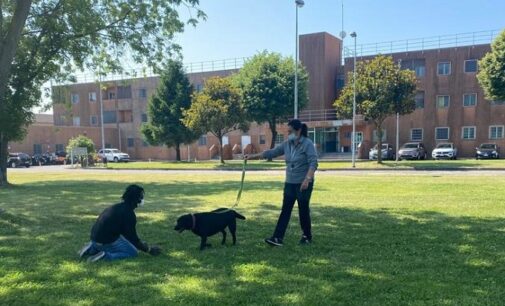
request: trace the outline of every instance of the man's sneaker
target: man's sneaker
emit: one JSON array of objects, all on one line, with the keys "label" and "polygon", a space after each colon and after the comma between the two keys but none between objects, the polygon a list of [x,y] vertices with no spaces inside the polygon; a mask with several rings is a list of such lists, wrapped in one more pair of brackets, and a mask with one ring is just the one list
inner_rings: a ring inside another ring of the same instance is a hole
[{"label": "man's sneaker", "polygon": [[92,253],[93,249],[93,244],[90,242],[89,242],[80,249],[78,253],[78,256],[81,258],[88,256],[91,256],[97,254],[95,253],[99,253],[95,251],[93,252]]},{"label": "man's sneaker", "polygon": [[106,252],[102,251],[92,256],[87,259],[88,262],[96,262],[104,258],[106,254],[104,253]]},{"label": "man's sneaker", "polygon": [[311,244],[311,238],[308,237],[304,235],[303,234],[302,238],[301,238],[299,243],[302,244]]},{"label": "man's sneaker", "polygon": [[270,245],[275,246],[283,246],[283,244],[282,239],[277,238],[273,237],[271,238],[269,238],[265,239],[265,242]]}]

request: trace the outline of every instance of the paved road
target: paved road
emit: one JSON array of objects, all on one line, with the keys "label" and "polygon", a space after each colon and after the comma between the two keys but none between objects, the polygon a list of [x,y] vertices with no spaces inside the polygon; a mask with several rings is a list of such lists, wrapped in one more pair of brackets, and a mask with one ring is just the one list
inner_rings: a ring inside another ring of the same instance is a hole
[{"label": "paved road", "polygon": [[[61,173],[65,172],[72,173],[78,173],[103,174],[107,173],[112,175],[117,174],[182,174],[186,173],[193,174],[204,173],[224,175],[232,175],[236,176],[237,171],[223,170],[116,170],[94,169],[72,169],[67,166],[44,166],[40,167],[7,169],[11,173],[34,173],[38,174],[45,173]],[[351,176],[376,175],[380,176],[387,175],[406,175],[410,176],[414,175],[419,176],[449,176],[454,175],[459,176],[463,175],[474,176],[505,176],[505,170],[419,170],[370,170],[325,170],[317,172],[319,176],[338,175],[353,175]],[[274,170],[262,171],[255,170],[248,172],[252,174],[275,175],[280,175],[284,174],[284,170]]]}]

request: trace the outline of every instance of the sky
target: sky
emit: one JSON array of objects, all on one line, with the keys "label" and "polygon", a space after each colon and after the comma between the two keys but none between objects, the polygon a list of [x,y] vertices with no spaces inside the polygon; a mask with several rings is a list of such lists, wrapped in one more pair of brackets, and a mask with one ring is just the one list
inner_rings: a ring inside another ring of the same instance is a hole
[{"label": "sky", "polygon": [[[207,21],[201,22],[196,28],[188,27],[185,32],[177,36],[177,41],[183,48],[184,63],[246,57],[253,55],[259,51],[266,50],[279,52],[285,55],[295,55],[295,7],[294,0],[200,0],[201,7],[208,17]],[[344,29],[347,33],[357,31],[357,44],[400,40],[505,28],[505,0],[344,0]],[[337,36],[342,28],[342,0],[305,0],[305,6],[299,9],[299,34],[318,32],[326,32]]]},{"label": "sky", "polygon": [[[200,22],[195,28],[188,25],[183,33],[177,35],[175,41],[182,46],[183,61],[187,63],[249,57],[263,50],[278,52],[286,56],[293,56],[295,52],[295,0],[200,0],[201,8],[207,15],[207,20]],[[505,29],[505,0],[343,0],[344,8],[344,32],[357,32],[357,45],[362,44],[420,38],[450,34]],[[342,29],[342,0],[305,0],[305,6],[299,9],[299,34],[326,32],[338,36]],[[188,14],[187,9],[181,9],[181,17],[186,18]],[[350,36],[343,43],[351,44]]]}]

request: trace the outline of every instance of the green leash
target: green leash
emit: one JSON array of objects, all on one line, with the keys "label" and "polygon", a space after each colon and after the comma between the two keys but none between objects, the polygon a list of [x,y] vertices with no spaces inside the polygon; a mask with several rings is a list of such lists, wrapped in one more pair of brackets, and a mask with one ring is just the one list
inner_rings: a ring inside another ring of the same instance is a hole
[{"label": "green leash", "polygon": [[241,181],[240,188],[238,193],[237,196],[235,203],[230,209],[236,208],[235,207],[239,204],[241,197],[242,192],[243,190],[245,175],[245,173],[247,161],[248,160],[244,159],[243,163]]}]

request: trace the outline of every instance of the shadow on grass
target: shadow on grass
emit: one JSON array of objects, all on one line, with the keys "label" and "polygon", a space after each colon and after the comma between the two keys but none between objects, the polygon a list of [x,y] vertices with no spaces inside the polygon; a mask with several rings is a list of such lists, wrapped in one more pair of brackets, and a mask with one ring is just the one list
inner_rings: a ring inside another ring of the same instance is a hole
[{"label": "shadow on grass", "polygon": [[382,164],[383,166],[391,168],[411,168],[417,170],[425,170],[448,169],[473,170],[483,168],[483,164],[476,161],[459,161],[443,160],[435,161],[437,160],[420,161],[404,160],[397,163],[393,161],[387,161]]},{"label": "shadow on grass", "polygon": [[[199,238],[188,232],[178,234],[171,228],[177,215],[199,207],[205,196],[216,195],[234,190],[236,184],[178,182],[171,184],[144,183],[149,201],[145,210],[137,210],[140,216],[138,226],[142,239],[160,244],[165,252],[159,257],[153,258],[142,253],[138,259],[112,263],[89,264],[76,262],[75,250],[88,239],[89,229],[97,213],[124,188],[125,183],[67,181],[62,186],[56,182],[37,183],[17,188],[16,205],[10,204],[0,216],[0,285],[0,300],[7,304],[114,304],[119,305],[140,304],[246,305],[289,304],[301,305],[342,304],[501,304],[505,297],[505,218],[485,219],[450,216],[435,212],[410,212],[403,210],[373,210],[327,207],[328,203],[312,203],[314,242],[311,246],[297,246],[300,231],[295,208],[284,246],[280,248],[267,247],[262,240],[272,233],[281,205],[267,202],[254,206],[241,206],[240,211],[249,219],[238,222],[238,246],[221,246],[219,235],[209,239],[214,246],[203,252],[198,251]],[[281,190],[282,184],[277,181],[251,182],[248,188],[256,190]]]}]

